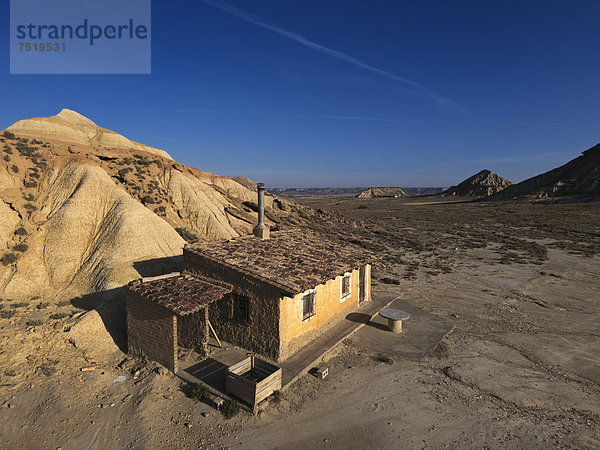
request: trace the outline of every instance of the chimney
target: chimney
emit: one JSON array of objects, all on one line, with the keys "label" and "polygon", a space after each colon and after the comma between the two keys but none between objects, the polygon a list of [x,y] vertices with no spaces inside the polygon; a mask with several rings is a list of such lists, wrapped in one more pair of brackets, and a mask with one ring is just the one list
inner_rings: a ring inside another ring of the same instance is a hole
[{"label": "chimney", "polygon": [[257,183],[258,197],[258,223],[253,230],[253,234],[257,237],[263,239],[269,239],[270,235],[270,227],[264,223],[264,183]]}]

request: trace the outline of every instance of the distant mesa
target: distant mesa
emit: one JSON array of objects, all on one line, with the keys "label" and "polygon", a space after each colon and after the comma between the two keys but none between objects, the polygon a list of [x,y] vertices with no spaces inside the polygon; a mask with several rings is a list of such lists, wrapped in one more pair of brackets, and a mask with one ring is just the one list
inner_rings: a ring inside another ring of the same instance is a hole
[{"label": "distant mesa", "polygon": [[87,146],[98,149],[130,149],[142,151],[166,158],[172,159],[168,153],[162,150],[132,141],[117,133],[99,126],[89,119],[73,110],[62,109],[59,114],[48,117],[40,117],[21,120],[10,126],[5,130],[21,137],[32,138],[44,140],[53,140]]},{"label": "distant mesa", "polygon": [[503,190],[512,185],[512,182],[486,169],[481,171],[478,173],[465,180],[456,186],[453,186],[439,194],[440,196],[481,197],[487,197]]},{"label": "distant mesa", "polygon": [[400,187],[370,187],[357,195],[357,198],[370,198],[393,197],[403,197],[407,195]]},{"label": "distant mesa", "polygon": [[559,167],[516,184],[490,197],[489,200],[498,200],[528,197],[538,199],[554,198],[575,199],[580,201],[600,199],[600,143],[585,151],[578,157]]}]

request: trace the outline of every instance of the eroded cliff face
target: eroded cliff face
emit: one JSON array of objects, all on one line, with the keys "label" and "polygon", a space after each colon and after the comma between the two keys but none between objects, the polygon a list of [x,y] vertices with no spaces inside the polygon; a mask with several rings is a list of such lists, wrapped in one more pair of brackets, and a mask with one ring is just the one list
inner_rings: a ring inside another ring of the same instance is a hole
[{"label": "eroded cliff face", "polygon": [[[226,239],[250,233],[257,219],[255,186],[247,180],[243,185],[233,179],[201,171],[174,161],[167,155],[139,147],[101,147],[65,140],[73,137],[64,133],[64,123],[54,127],[55,119],[32,119],[39,127],[15,124],[0,135],[0,298],[25,299],[37,296],[47,298],[70,298],[117,288],[143,275],[139,267],[151,267],[153,261],[165,266],[177,267],[184,243],[204,239]],[[272,196],[266,196],[266,222],[275,227],[299,223],[314,213],[310,210]],[[83,116],[75,115],[72,121],[84,136],[92,127]],[[44,138],[17,134],[22,130],[32,133],[42,129]],[[59,116],[72,116],[62,111]]]},{"label": "eroded cliff face", "polygon": [[558,199],[566,197],[577,200],[594,200],[600,198],[600,143],[582,153],[582,155],[559,167],[516,184],[490,198],[490,200],[497,200],[527,197],[539,199],[549,198]]}]

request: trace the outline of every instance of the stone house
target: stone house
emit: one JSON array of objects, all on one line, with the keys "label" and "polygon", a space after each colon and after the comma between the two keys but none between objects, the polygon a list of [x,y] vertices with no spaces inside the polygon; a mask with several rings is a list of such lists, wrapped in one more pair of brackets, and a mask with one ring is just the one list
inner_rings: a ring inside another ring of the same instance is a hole
[{"label": "stone house", "polygon": [[261,186],[259,184],[259,222],[253,235],[220,241],[209,241],[185,246],[184,251],[184,269],[183,273],[130,282],[127,298],[128,345],[130,353],[146,356],[177,372],[177,346],[192,348],[205,356],[211,326],[219,338],[277,361],[282,361],[340,321],[361,304],[370,300],[371,286],[370,253],[359,247],[332,241],[312,232],[297,230],[271,232],[265,225]]}]

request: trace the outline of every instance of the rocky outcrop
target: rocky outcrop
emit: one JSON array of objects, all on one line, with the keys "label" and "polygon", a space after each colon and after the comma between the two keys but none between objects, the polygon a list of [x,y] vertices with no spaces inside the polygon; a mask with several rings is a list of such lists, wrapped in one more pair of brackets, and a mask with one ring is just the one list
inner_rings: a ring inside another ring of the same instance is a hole
[{"label": "rocky outcrop", "polygon": [[356,196],[359,198],[367,198],[390,197],[402,197],[407,195],[400,187],[370,187]]},{"label": "rocky outcrop", "polygon": [[505,189],[513,183],[488,170],[482,170],[482,171],[465,180],[456,186],[453,186],[439,194],[441,196],[456,196],[479,197],[486,197],[501,191]]},{"label": "rocky outcrop", "polygon": [[[175,162],[167,154],[154,153],[134,142],[131,148],[113,147],[114,142],[126,147],[131,140],[116,138],[109,147],[89,146],[88,132],[97,125],[77,113],[64,111],[53,118],[19,122],[0,134],[0,288],[0,298],[26,299],[38,296],[50,299],[69,298],[118,288],[130,281],[169,264],[177,265],[185,242],[216,239],[227,239],[250,233],[257,220],[256,192],[250,180],[222,177]],[[266,223],[273,226],[296,224],[314,214],[311,210],[267,194],[265,198]],[[109,142],[113,133],[107,130],[93,142]],[[28,133],[40,132],[42,136],[24,134],[25,129]],[[81,138],[78,143],[73,134]]]},{"label": "rocky outcrop", "polygon": [[580,200],[592,200],[600,198],[600,143],[582,153],[582,155],[559,167],[514,185],[492,196],[489,200],[497,200],[528,197],[538,199],[568,197]]}]

